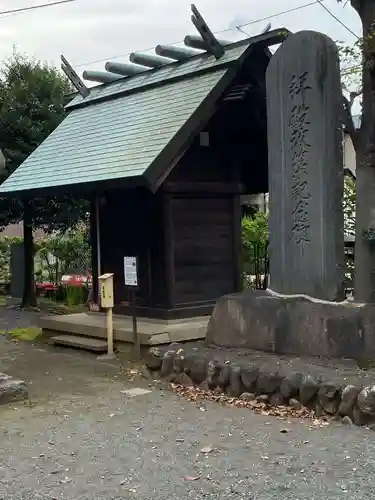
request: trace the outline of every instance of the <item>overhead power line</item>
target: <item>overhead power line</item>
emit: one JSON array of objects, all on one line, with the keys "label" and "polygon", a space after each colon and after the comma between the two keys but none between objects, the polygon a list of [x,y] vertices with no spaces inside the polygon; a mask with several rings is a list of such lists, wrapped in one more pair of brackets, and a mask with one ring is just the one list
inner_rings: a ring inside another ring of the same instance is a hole
[{"label": "overhead power line", "polygon": [[317,3],[319,3],[323,9],[345,29],[351,34],[358,39],[361,38],[353,31],[343,22],[325,5],[323,4],[322,0],[317,0]]},{"label": "overhead power line", "polygon": [[[322,6],[336,21],[350,33],[357,38],[360,38],[332,12],[324,5],[323,0],[314,0],[309,2],[290,9],[286,9],[282,11],[260,18],[236,26],[237,30],[248,36],[251,36],[242,29],[243,28],[256,24],[260,22],[266,21],[289,13],[298,11],[318,4]],[[124,54],[113,55],[104,59],[100,59],[82,63],[74,66],[79,67],[104,62],[110,59],[115,59],[129,56],[129,52]],[[215,35],[223,33],[229,31],[229,29],[221,29],[223,30],[215,31]],[[172,45],[183,43],[183,40],[173,42],[169,44]],[[143,51],[154,50],[154,46],[147,49],[143,49]]]},{"label": "overhead power line", "polygon": [[4,10],[5,11],[0,11],[0,16],[4,16],[16,14],[28,11],[35,10],[67,3],[71,3],[77,1],[75,0],[55,0],[55,1],[48,3],[40,4],[32,6],[28,6],[20,8]]},{"label": "overhead power line", "polygon": [[[273,18],[309,7],[318,4],[318,0],[314,0],[302,5],[276,13],[236,26],[237,30],[242,32],[248,36],[250,36],[240,29],[247,26],[253,25],[260,22],[269,20]],[[121,54],[113,55],[103,59],[94,60],[82,63],[76,64],[75,67],[80,67],[99,63],[108,61],[110,59],[115,59],[129,56],[130,53]],[[227,28],[215,32],[214,34],[216,35],[224,33],[231,30]],[[183,42],[183,40],[179,40],[168,44],[171,45],[175,45]],[[144,52],[155,49],[153,47],[141,50]]]},{"label": "overhead power line", "polygon": [[[334,14],[323,2],[325,0],[314,0],[290,9],[288,9],[236,26],[236,29],[246,35],[251,36],[242,29],[242,28],[256,24],[260,22],[269,20],[276,17],[304,9],[311,6],[318,4],[345,29],[351,34],[357,38],[359,38],[357,34],[353,31]],[[29,11],[50,7],[62,4],[72,3],[78,0],[54,0],[56,1],[21,8],[11,9],[0,11],[0,16],[4,16],[18,14]],[[75,65],[75,68],[107,61],[109,59],[115,59],[128,56],[129,52],[124,54],[113,55],[103,59],[95,60],[82,63]],[[220,34],[229,31],[229,29],[223,29],[219,31],[216,31],[215,34]],[[171,43],[170,46],[184,42],[181,40]],[[146,51],[152,50],[155,48],[153,47],[143,50]]]},{"label": "overhead power line", "polygon": [[236,26],[237,29],[252,25],[257,23],[260,22],[272,19],[272,18],[276,17],[290,13],[301,10],[308,7],[315,5],[320,2],[317,0],[315,0],[308,3],[292,8],[273,14],[268,16],[251,21],[247,23]]}]

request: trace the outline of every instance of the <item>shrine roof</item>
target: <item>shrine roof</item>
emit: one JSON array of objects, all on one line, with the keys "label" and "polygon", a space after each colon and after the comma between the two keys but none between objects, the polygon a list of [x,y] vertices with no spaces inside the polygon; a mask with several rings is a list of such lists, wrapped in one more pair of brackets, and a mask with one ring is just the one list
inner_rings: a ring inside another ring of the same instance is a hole
[{"label": "shrine roof", "polygon": [[206,123],[215,104],[231,83],[241,65],[255,46],[267,47],[280,42],[288,35],[286,29],[272,31],[225,46],[225,54],[219,60],[207,52],[192,57],[184,61],[179,61],[91,88],[88,97],[77,95],[67,106],[68,114],[62,122],[20,166],[0,185],[0,193],[31,196],[47,189],[60,188],[68,189],[74,186],[114,184],[121,182],[145,185],[155,191],[165,177],[166,169],[170,169],[174,159],[184,152],[188,140]]}]

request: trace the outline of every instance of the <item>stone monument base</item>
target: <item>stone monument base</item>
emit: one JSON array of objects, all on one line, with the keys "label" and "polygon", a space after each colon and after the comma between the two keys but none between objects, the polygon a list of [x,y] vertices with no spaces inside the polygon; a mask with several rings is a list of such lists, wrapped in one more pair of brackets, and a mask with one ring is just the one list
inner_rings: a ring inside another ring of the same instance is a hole
[{"label": "stone monument base", "polygon": [[339,303],[323,301],[302,295],[284,296],[271,291],[248,290],[241,293],[225,296],[217,302],[209,322],[206,338],[206,344],[232,348],[245,348],[282,354],[322,356],[326,357],[364,359],[375,358],[375,305],[361,304],[347,301]]}]

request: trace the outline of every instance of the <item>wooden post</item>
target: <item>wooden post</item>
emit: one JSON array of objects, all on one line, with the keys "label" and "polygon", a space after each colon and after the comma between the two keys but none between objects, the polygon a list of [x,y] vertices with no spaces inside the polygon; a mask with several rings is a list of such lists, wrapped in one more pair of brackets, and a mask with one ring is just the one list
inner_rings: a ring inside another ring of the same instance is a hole
[{"label": "wooden post", "polygon": [[163,201],[164,235],[164,254],[165,258],[166,288],[166,301],[168,309],[173,309],[175,305],[174,292],[175,283],[174,260],[174,243],[173,226],[171,206],[171,195],[167,193],[163,193]]},{"label": "wooden post", "polygon": [[243,290],[242,247],[241,249],[241,206],[240,195],[236,194],[233,198],[233,210],[232,214],[233,220],[233,232],[232,236],[233,240],[233,267],[234,277],[233,275],[235,290],[237,293]]},{"label": "wooden post", "polygon": [[106,311],[106,322],[107,336],[108,356],[113,356],[114,351],[113,344],[113,319],[112,308],[107,308]]},{"label": "wooden post", "polygon": [[140,338],[137,331],[137,310],[136,297],[136,293],[134,289],[132,289],[131,292],[132,315],[133,338],[133,353],[136,360],[139,360],[141,357],[141,353]]},{"label": "wooden post", "polygon": [[138,280],[138,258],[133,256],[134,257],[124,256],[124,277],[125,287],[130,291],[130,297],[132,313],[133,346],[133,354],[136,359],[140,359],[140,339],[137,330],[137,310],[136,295],[136,291],[139,287]]},{"label": "wooden post", "polygon": [[114,305],[113,280],[114,273],[107,273],[99,276],[100,288],[100,303],[101,307],[105,309],[106,313],[105,322],[106,322],[107,342],[107,358],[112,358],[114,355],[114,348],[113,343],[114,339],[113,330],[113,319],[112,312]]}]

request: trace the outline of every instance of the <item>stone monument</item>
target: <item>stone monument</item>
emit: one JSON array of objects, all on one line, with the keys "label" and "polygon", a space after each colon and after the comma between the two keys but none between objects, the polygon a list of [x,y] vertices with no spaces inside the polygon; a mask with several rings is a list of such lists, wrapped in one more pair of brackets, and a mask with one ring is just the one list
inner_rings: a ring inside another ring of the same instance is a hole
[{"label": "stone monument", "polygon": [[329,301],[343,300],[344,256],[343,214],[342,206],[343,188],[343,168],[342,137],[339,121],[341,101],[341,89],[338,51],[334,42],[323,34],[311,31],[302,31],[288,37],[272,58],[266,74],[269,166],[269,189],[270,217],[269,221],[270,287],[275,292],[286,295],[301,294]]},{"label": "stone monument", "polygon": [[206,344],[223,347],[252,349],[290,355],[310,355],[338,358],[375,359],[375,307],[371,304],[358,304],[346,301],[340,302],[343,285],[344,265],[344,246],[342,200],[343,192],[343,173],[341,145],[342,138],[339,123],[341,94],[338,55],[335,44],[323,34],[305,31],[290,36],[275,53],[267,70],[267,105],[269,169],[270,215],[270,290],[250,290],[222,297],[216,304],[207,328]]}]

